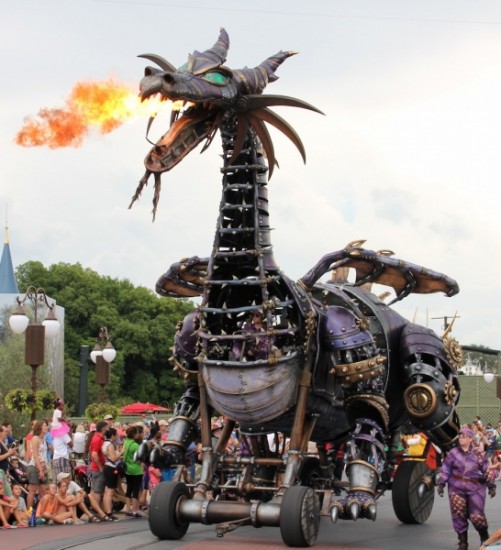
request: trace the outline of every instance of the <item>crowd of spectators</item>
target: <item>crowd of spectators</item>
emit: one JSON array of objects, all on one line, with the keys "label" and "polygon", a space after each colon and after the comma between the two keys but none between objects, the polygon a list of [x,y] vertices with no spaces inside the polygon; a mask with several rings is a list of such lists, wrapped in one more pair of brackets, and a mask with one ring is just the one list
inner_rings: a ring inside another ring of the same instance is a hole
[{"label": "crowd of spectators", "polygon": [[[0,527],[7,529],[59,524],[67,525],[74,524],[116,521],[119,512],[130,518],[141,518],[145,516],[151,491],[162,478],[161,472],[135,461],[135,451],[149,434],[152,422],[146,420],[123,426],[114,423],[111,414],[96,423],[71,424],[64,416],[64,401],[57,400],[52,420],[43,419],[32,422],[30,431],[17,440],[12,433],[12,425],[7,422],[0,426]],[[164,419],[155,425],[162,440],[166,438],[168,423]]]}]

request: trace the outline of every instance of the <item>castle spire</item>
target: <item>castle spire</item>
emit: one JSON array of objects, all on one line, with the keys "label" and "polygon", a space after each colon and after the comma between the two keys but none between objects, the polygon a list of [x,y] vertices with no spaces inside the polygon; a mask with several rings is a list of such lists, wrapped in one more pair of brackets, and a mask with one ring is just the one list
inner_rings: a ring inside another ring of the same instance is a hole
[{"label": "castle spire", "polygon": [[0,294],[15,294],[19,293],[14,273],[13,265],[10,250],[8,227],[8,222],[6,221],[4,237],[4,245],[2,255],[0,261]]}]

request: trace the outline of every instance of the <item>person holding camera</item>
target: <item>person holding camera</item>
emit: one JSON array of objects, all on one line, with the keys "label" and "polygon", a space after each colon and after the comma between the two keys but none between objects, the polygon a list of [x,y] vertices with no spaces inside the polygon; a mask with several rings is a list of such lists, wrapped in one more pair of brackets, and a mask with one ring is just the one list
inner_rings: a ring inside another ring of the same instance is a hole
[{"label": "person holding camera", "polygon": [[437,491],[441,498],[444,494],[444,486],[448,484],[449,503],[451,512],[453,527],[457,534],[459,543],[458,550],[468,550],[468,519],[479,534],[482,544],[489,538],[488,523],[485,514],[485,503],[487,489],[491,498],[495,496],[496,492],[495,478],[488,469],[488,462],[485,452],[473,443],[475,433],[468,427],[461,427],[459,434],[459,444],[449,452],[445,458],[437,478]]}]

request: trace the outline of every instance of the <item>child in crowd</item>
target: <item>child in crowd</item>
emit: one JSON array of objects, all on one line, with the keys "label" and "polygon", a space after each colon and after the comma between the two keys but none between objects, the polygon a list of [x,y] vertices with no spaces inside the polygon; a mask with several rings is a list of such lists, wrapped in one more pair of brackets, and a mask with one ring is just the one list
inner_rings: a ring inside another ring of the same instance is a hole
[{"label": "child in crowd", "polygon": [[17,522],[19,527],[28,527],[27,523],[23,521],[17,509],[18,502],[14,497],[10,497],[5,494],[5,483],[0,479],[0,520],[4,529],[12,528],[15,527],[8,522],[12,519]]},{"label": "child in crowd", "polygon": [[19,485],[26,486],[28,485],[27,472],[26,467],[20,462],[18,457],[14,455],[10,458],[8,472],[14,482]]},{"label": "child in crowd", "polygon": [[57,503],[56,513],[52,518],[53,522],[59,524],[83,524],[84,522],[77,518],[76,504],[73,504],[74,499],[68,492],[68,482],[65,480],[60,480],[57,484],[57,491],[56,495]]},{"label": "child in crowd", "polygon": [[64,416],[64,410],[65,406],[62,398],[58,398],[55,402],[55,406],[52,419],[50,432],[53,437],[61,437],[66,434],[70,433],[71,428],[70,424]]},{"label": "child in crowd", "polygon": [[162,473],[160,469],[150,465],[148,468],[148,492],[150,497],[155,487],[160,483],[161,479]]},{"label": "child in crowd", "polygon": [[17,505],[16,511],[14,513],[17,523],[19,527],[26,527],[29,525],[30,513],[28,510],[25,499],[23,495],[23,487],[17,483],[12,485],[12,489],[13,499],[16,501]]}]

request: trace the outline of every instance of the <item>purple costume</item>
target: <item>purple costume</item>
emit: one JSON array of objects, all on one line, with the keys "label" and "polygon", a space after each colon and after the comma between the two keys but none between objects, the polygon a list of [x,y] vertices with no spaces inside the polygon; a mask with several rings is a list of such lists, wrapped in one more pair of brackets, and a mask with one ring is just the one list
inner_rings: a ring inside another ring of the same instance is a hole
[{"label": "purple costume", "polygon": [[486,531],[488,526],[484,511],[486,495],[486,488],[496,487],[493,476],[488,476],[488,461],[484,451],[471,444],[465,452],[459,445],[451,450],[445,458],[438,477],[438,484],[443,485],[448,484],[449,501],[454,530],[459,534],[467,532],[468,527],[468,518],[477,531]]}]

